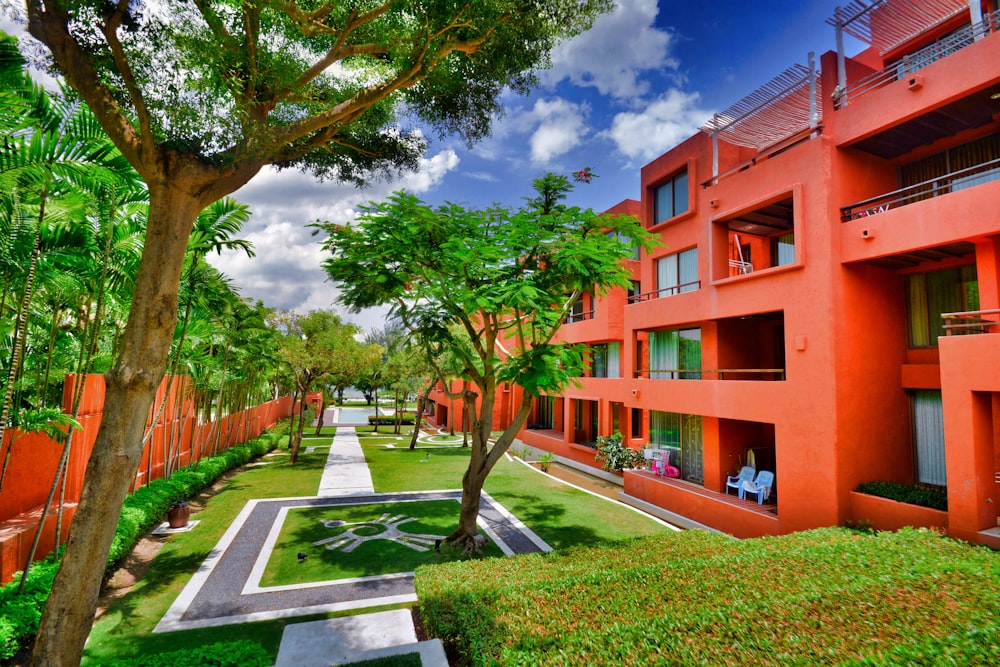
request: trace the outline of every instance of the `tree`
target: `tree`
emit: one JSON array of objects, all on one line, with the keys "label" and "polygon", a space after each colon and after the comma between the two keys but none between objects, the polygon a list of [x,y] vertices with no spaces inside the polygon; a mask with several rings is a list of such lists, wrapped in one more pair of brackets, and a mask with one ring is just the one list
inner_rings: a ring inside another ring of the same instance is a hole
[{"label": "tree", "polygon": [[402,130],[398,117],[404,112],[444,132],[457,133],[470,141],[486,136],[504,87],[527,91],[556,41],[588,29],[596,15],[611,8],[611,0],[470,0],[466,2],[307,3],[287,2],[234,3],[221,0],[143,2],[139,0],[26,0],[29,32],[50,50],[58,70],[93,110],[104,130],[149,186],[150,214],[134,298],[115,367],[107,373],[107,406],[85,478],[77,513],[41,624],[30,665],[47,667],[78,663],[96,606],[100,577],[128,485],[139,465],[142,424],[163,374],[177,314],[178,281],[192,223],[203,208],[245,184],[265,165],[308,167],[319,176],[354,182],[414,166],[424,144],[420,133]]},{"label": "tree", "polygon": [[[580,374],[583,362],[581,347],[555,342],[555,336],[579,296],[588,289],[600,294],[615,286],[627,287],[630,274],[624,262],[636,245],[651,247],[651,236],[630,217],[600,215],[559,203],[573,188],[566,178],[550,174],[533,182],[538,196],[518,211],[500,208],[473,211],[451,203],[433,209],[408,193],[395,193],[388,202],[366,206],[355,226],[325,224],[325,247],[331,254],[323,266],[340,288],[342,304],[355,309],[391,304],[393,313],[421,339],[442,383],[448,380],[438,361],[444,351],[457,358],[469,387],[459,391],[466,411],[471,417],[472,445],[469,465],[462,479],[463,496],[458,526],[447,540],[469,546],[475,534],[483,482],[528,418],[534,398],[559,391]],[[522,387],[522,397],[509,426],[491,446],[489,441],[498,386],[507,381]]]},{"label": "tree", "polygon": [[[279,357],[291,370],[295,378],[297,391],[304,399],[305,393],[324,383],[329,376],[344,372],[345,367],[373,357],[381,359],[381,349],[377,346],[363,346],[355,339],[359,331],[355,325],[342,322],[336,313],[326,310],[315,310],[304,316],[293,315],[289,323],[289,333],[280,342]],[[292,440],[290,463],[296,464],[304,425],[300,419],[297,432]]]}]

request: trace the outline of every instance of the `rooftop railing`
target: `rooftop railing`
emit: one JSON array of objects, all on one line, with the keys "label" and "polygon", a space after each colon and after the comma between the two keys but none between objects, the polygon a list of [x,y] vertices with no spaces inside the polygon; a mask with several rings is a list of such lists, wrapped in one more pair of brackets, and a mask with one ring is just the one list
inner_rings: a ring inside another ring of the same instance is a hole
[{"label": "rooftop railing", "polygon": [[1000,32],[1000,10],[983,16],[983,23],[970,24],[906,56],[887,67],[847,84],[844,90],[835,91],[834,106],[838,109],[871,92],[898,80],[904,79],[923,68],[973,44],[977,39],[994,32]]},{"label": "rooftop railing", "polygon": [[961,190],[992,181],[1000,179],[1000,157],[971,167],[946,174],[903,188],[867,199],[841,208],[841,222],[847,222],[918,202],[933,197]]}]

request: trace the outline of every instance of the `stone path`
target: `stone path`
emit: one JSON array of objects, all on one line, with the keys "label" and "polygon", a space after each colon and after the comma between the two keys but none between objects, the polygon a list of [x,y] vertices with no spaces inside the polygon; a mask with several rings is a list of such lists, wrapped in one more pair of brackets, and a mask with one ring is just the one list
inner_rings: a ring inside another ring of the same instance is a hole
[{"label": "stone path", "polygon": [[[164,632],[359,609],[376,606],[412,604],[416,601],[412,572],[284,586],[263,587],[259,584],[289,508],[423,500],[460,499],[461,491],[420,492],[376,494],[355,429],[340,427],[332,442],[317,496],[249,501],[153,631]],[[351,616],[286,626],[275,667],[326,667],[394,654],[419,653],[424,666],[446,667],[447,663],[440,641],[418,642],[409,609],[370,614],[360,613]],[[507,555],[551,550],[544,542],[484,492],[480,513],[480,526]]]}]

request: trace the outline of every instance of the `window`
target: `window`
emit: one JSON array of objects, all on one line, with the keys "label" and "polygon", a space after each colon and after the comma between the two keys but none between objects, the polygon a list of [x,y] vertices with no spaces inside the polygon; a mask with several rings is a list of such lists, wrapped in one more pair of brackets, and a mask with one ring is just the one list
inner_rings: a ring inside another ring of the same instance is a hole
[{"label": "window", "polygon": [[649,378],[654,379],[701,379],[701,335],[700,328],[687,329],[655,331],[649,333]]},{"label": "window", "polygon": [[658,187],[654,191],[654,215],[655,225],[688,211],[688,176],[686,170],[679,173]]},{"label": "window", "polygon": [[591,348],[591,376],[598,378],[616,378],[621,377],[620,370],[620,342],[609,343],[593,345]]},{"label": "window", "polygon": [[638,408],[631,408],[631,438],[642,438],[642,410]]},{"label": "window", "polygon": [[630,280],[630,283],[627,289],[627,297],[629,302],[636,301],[641,293],[641,288],[640,281],[636,280]]},{"label": "window", "polygon": [[771,238],[771,266],[780,266],[795,263],[795,244],[794,233],[789,233],[776,236]]},{"label": "window", "polygon": [[542,396],[536,399],[536,406],[537,414],[536,416],[537,428],[544,429],[550,429],[554,428],[554,398],[550,396]]},{"label": "window", "polygon": [[910,393],[913,425],[914,455],[915,463],[915,478],[917,483],[943,487],[947,485],[946,474],[942,398],[940,391],[918,390]]},{"label": "window", "polygon": [[650,411],[650,444],[656,448],[668,450],[670,460],[670,464],[681,469],[681,479],[704,484],[703,441],[702,416],[685,414]]},{"label": "window", "polygon": [[605,234],[610,238],[617,238],[623,245],[632,246],[632,252],[627,258],[636,261],[640,259],[640,248],[629,236],[616,232],[610,231]]},{"label": "window", "polygon": [[657,279],[657,297],[661,297],[695,290],[699,289],[697,248],[692,248],[685,251],[660,258],[656,261]]},{"label": "window", "polygon": [[909,342],[911,348],[936,347],[938,337],[944,334],[942,313],[975,311],[980,309],[976,268],[973,264],[961,267],[907,276],[907,295]]},{"label": "window", "polygon": [[[583,293],[573,305],[567,319],[567,323],[572,323],[591,319],[595,316],[594,299],[592,293]],[[587,305],[591,307],[587,311]]]}]

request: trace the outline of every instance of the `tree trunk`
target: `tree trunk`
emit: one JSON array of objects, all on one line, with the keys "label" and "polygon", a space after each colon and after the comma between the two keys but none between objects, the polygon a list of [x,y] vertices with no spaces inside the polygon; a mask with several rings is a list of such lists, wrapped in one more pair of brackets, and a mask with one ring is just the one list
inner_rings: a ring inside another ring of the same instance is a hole
[{"label": "tree trunk", "polygon": [[290,464],[296,464],[301,446],[301,441],[304,431],[305,420],[307,409],[306,399],[307,390],[303,389],[301,393],[300,413],[296,429],[293,429],[294,435],[291,447]]},{"label": "tree trunk", "polygon": [[158,385],[162,379],[178,313],[178,285],[187,241],[194,221],[204,202],[185,190],[184,174],[171,174],[169,181],[150,183],[150,210],[145,242],[129,317],[116,366],[106,374],[105,410],[85,475],[79,505],[67,538],[66,549],[44,610],[29,667],[78,666],[92,625],[101,582],[125,497],[141,462],[143,429]]},{"label": "tree trunk", "polygon": [[433,377],[423,392],[418,397],[418,402],[413,431],[409,449],[415,449],[418,439],[420,426],[426,406],[429,400],[429,395],[437,381],[436,378]]},{"label": "tree trunk", "polygon": [[315,432],[315,436],[320,436],[324,424],[325,404],[325,390],[321,389],[320,392],[320,405],[318,410],[317,421]]},{"label": "tree trunk", "polygon": [[[493,468],[509,447],[517,433],[527,420],[531,407],[531,399],[525,394],[520,407],[509,426],[493,446],[489,449],[489,438],[492,427],[493,408],[495,401],[495,387],[489,386],[483,390],[483,398],[479,407],[479,413],[474,420],[472,427],[472,441],[470,463],[463,477],[463,492],[458,526],[446,541],[470,549],[471,540],[479,533],[477,521],[482,490],[486,479]],[[475,394],[467,391],[463,400],[466,412],[471,415],[475,415]]]}]

